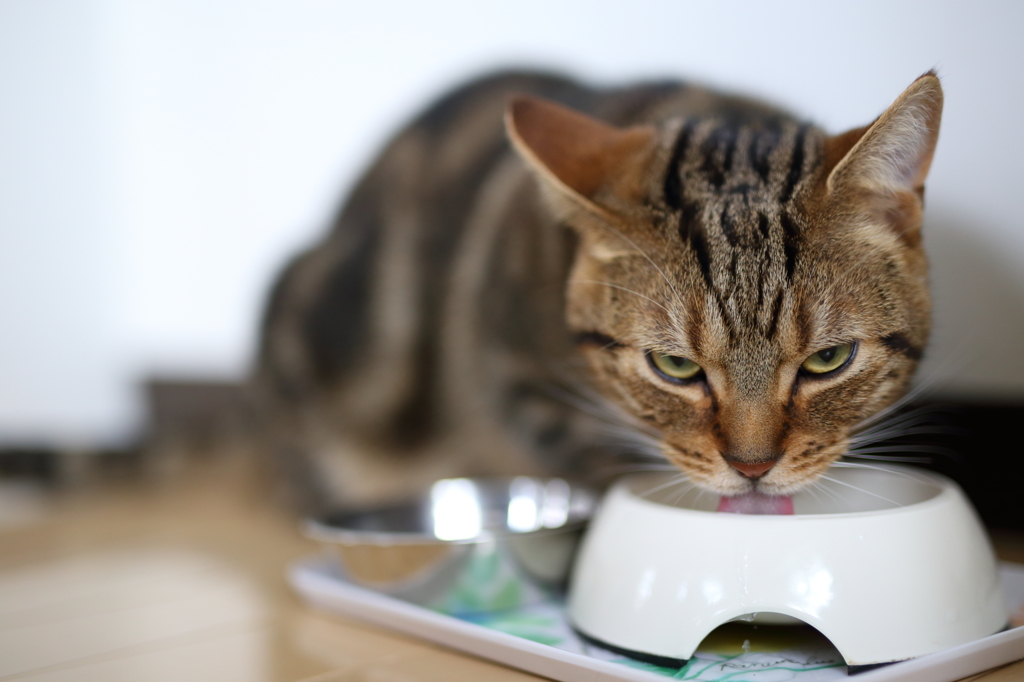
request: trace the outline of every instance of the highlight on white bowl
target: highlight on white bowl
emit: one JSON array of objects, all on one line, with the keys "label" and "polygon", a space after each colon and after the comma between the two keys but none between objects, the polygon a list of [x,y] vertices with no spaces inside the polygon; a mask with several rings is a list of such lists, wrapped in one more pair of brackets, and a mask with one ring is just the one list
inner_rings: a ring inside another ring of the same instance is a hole
[{"label": "highlight on white bowl", "polygon": [[976,515],[958,486],[942,476],[906,468],[882,466],[867,468],[834,468],[821,483],[792,496],[793,515],[754,515],[717,513],[719,498],[671,475],[636,475],[621,480],[609,491],[585,538],[574,571],[569,594],[569,618],[582,635],[612,648],[651,659],[688,660],[702,640],[715,628],[731,620],[808,623],[829,638],[850,665],[869,665],[912,658],[993,634],[1008,624],[993,551]]}]

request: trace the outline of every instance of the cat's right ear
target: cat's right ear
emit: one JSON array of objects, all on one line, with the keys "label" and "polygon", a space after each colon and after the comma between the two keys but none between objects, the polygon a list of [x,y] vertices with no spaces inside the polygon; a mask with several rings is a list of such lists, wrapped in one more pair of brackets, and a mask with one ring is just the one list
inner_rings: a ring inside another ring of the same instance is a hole
[{"label": "cat's right ear", "polygon": [[616,127],[550,101],[531,96],[522,95],[512,98],[506,112],[506,129],[515,149],[554,195],[557,202],[601,216],[615,215],[621,209],[643,198],[645,173],[656,152],[658,133],[653,126]]}]

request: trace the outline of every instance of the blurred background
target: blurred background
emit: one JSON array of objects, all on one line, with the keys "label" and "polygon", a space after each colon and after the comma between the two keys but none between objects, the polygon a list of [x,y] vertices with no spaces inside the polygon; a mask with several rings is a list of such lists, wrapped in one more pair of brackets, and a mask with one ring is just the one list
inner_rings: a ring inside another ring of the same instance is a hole
[{"label": "blurred background", "polygon": [[920,73],[937,68],[948,98],[939,147],[928,185],[926,242],[932,256],[936,314],[934,339],[921,375],[935,397],[1011,404],[1024,399],[1024,267],[1019,181],[1024,157],[1024,78],[1023,4],[1003,2],[715,3],[665,2],[281,2],[218,0],[0,0],[0,448],[86,451],[130,445],[157,419],[175,419],[175,411],[227,405],[252,360],[263,297],[285,259],[320,236],[347,189],[384,141],[417,110],[458,82],[498,67],[521,66],[555,69],[595,83],[617,84],[639,78],[682,77],[768,98],[836,131],[870,122]]}]

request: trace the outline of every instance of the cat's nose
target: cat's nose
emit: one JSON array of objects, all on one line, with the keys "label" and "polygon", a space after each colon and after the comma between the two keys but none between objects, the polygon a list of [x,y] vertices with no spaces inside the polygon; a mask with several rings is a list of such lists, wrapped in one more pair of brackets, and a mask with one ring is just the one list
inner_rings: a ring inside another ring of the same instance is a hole
[{"label": "cat's nose", "polygon": [[770,460],[754,463],[750,463],[739,461],[727,460],[728,464],[745,476],[749,478],[754,479],[761,477],[766,473],[777,463],[778,459],[772,459]]}]

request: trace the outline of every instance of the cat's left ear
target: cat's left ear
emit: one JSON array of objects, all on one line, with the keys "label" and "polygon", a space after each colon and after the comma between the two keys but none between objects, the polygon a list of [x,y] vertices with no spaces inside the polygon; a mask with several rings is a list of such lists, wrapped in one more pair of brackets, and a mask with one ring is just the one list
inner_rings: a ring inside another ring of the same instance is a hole
[{"label": "cat's left ear", "polygon": [[522,95],[511,100],[506,113],[506,129],[515,149],[549,188],[576,207],[597,214],[616,213],[616,209],[643,198],[645,172],[654,157],[657,147],[657,130],[652,126],[616,127],[544,99]]},{"label": "cat's left ear", "polygon": [[925,180],[931,164],[937,142],[943,104],[943,90],[933,71],[918,78],[872,125],[829,139],[826,150],[827,155],[839,159],[828,176],[826,186],[828,194],[833,196],[851,192],[872,197],[881,205],[890,205],[885,210],[899,215],[901,208],[916,207],[912,212],[918,219],[908,216],[909,224],[896,226],[903,232],[912,232],[917,228],[913,223],[918,222]]}]

